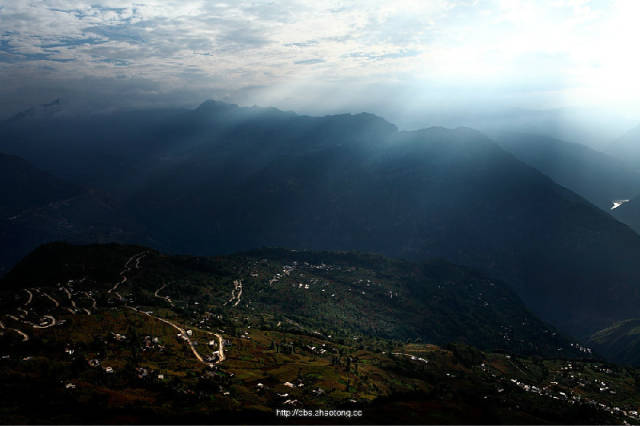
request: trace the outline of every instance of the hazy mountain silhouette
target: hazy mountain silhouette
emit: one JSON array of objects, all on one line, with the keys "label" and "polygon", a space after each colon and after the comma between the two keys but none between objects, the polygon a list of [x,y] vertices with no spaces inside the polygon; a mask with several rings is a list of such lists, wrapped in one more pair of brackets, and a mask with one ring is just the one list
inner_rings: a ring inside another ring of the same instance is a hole
[{"label": "hazy mountain silhouette", "polygon": [[53,201],[71,197],[80,193],[80,188],[55,177],[50,174],[37,169],[21,158],[0,153],[0,184],[2,188],[2,199],[0,203],[0,216],[5,217],[14,215],[25,209],[41,206]]},{"label": "hazy mountain silhouette", "polygon": [[61,114],[64,110],[61,99],[57,98],[51,102],[30,107],[11,116],[7,121],[10,122],[18,122],[24,120],[37,119],[50,118]]},{"label": "hazy mountain silhouette", "polygon": [[100,191],[88,190],[35,168],[22,158],[0,154],[0,188],[3,195],[0,204],[0,274],[36,246],[45,242],[55,240],[63,240],[79,242],[137,241],[146,239],[140,231],[141,227],[133,222],[114,200]]},{"label": "hazy mountain silhouette", "polygon": [[593,347],[612,361],[623,364],[638,366],[640,365],[640,319],[634,318],[618,322],[607,328],[594,333],[588,340],[589,345]]},{"label": "hazy mountain silhouette", "polygon": [[243,108],[209,100],[194,110],[163,110],[128,112],[77,119],[45,120],[25,126],[18,123],[5,123],[0,130],[6,151],[19,153],[45,169],[76,182],[89,182],[123,199],[123,208],[154,237],[153,246],[174,252],[216,254],[263,246],[315,249],[352,249],[417,260],[441,256],[456,263],[477,267],[509,283],[536,314],[571,332],[583,335],[608,326],[611,322],[636,316],[640,300],[639,237],[625,225],[517,159],[482,134],[467,128],[450,129],[434,128],[404,133],[372,114],[307,117],[270,108]]},{"label": "hazy mountain silhouette", "polygon": [[534,167],[551,178],[557,183],[574,191],[602,209],[609,211],[613,200],[628,199],[640,194],[640,170],[635,170],[624,162],[607,154],[596,151],[586,146],[538,135],[517,133],[501,133],[494,138],[504,148],[526,163]]},{"label": "hazy mountain silhouette", "polygon": [[522,108],[506,108],[486,107],[481,109],[472,109],[454,114],[439,113],[435,111],[429,113],[429,117],[434,116],[431,122],[437,122],[455,126],[462,124],[479,130],[493,138],[501,133],[508,132],[533,134],[568,142],[581,144],[596,150],[602,150],[615,138],[634,125],[634,122],[604,108],[562,108],[535,110]]},{"label": "hazy mountain silhouette", "polygon": [[627,224],[638,233],[640,233],[640,196],[631,199],[614,210],[613,213],[614,217],[615,217],[622,222]]},{"label": "hazy mountain silhouette", "polygon": [[621,137],[609,145],[606,151],[610,154],[617,157],[628,164],[635,169],[640,169],[640,124],[627,132]]}]

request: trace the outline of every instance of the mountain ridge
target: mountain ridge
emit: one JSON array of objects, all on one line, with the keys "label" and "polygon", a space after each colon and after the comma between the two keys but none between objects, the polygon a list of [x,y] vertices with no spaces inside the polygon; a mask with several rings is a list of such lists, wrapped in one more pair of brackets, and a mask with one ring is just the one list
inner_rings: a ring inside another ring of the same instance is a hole
[{"label": "mountain ridge", "polygon": [[628,199],[640,194],[640,173],[628,166],[625,162],[605,153],[601,153],[583,145],[537,135],[512,132],[499,134],[494,138],[502,147],[511,152],[524,162],[534,167],[551,178],[557,183],[566,187],[579,194],[603,210],[610,211],[614,200]]},{"label": "mountain ridge", "polygon": [[0,246],[0,275],[4,274],[13,263],[17,261],[36,246],[45,242],[60,239],[76,242],[105,242],[114,240],[129,241],[138,239],[142,242],[149,241],[134,220],[123,209],[120,203],[102,191],[67,182],[37,168],[22,158],[0,153],[0,189],[4,197],[0,201],[0,236],[3,242]]},{"label": "mountain ridge", "polygon": [[[94,119],[93,124],[56,133],[57,150],[79,161],[64,167],[63,173],[114,193],[124,200],[124,208],[153,236],[155,246],[169,251],[197,254],[226,253],[261,246],[282,246],[295,248],[364,250],[417,260],[442,256],[453,262],[479,268],[511,284],[534,312],[569,332],[583,336],[636,314],[637,287],[640,276],[634,257],[640,254],[640,239],[631,230],[568,189],[564,189],[475,130],[435,128],[406,132],[372,115],[340,115],[329,117],[307,117],[271,109],[237,107],[215,103],[203,105],[200,111],[141,112]],[[22,135],[20,147],[56,169],[61,163],[48,151],[36,125],[28,129],[2,129]],[[87,135],[96,135],[91,144],[83,143]],[[101,159],[95,166],[83,159]],[[59,122],[63,129],[73,121]]]},{"label": "mountain ridge", "polygon": [[141,272],[117,286],[118,293],[140,305],[156,304],[152,295],[158,295],[156,277],[162,276],[172,284],[163,286],[163,295],[171,295],[172,305],[182,299],[210,300],[214,310],[222,308],[227,297],[218,295],[233,282],[241,282],[242,292],[234,306],[238,312],[277,315],[295,319],[308,330],[318,329],[324,335],[360,334],[389,339],[416,339],[437,344],[461,342],[492,350],[504,350],[515,353],[554,356],[561,350],[564,356],[579,357],[583,354],[570,345],[570,341],[551,326],[532,315],[512,290],[504,283],[490,279],[479,272],[438,259],[418,263],[389,259],[379,255],[353,252],[320,252],[274,248],[257,249],[229,255],[206,258],[187,256],[169,256],[144,247],[114,244],[102,245],[72,245],[64,243],[51,243],[39,247],[24,258],[0,281],[2,291],[17,291],[33,287],[46,291],[66,282],[75,282],[74,291],[88,291],[98,300],[114,296],[110,289],[118,281],[121,265],[144,252],[144,266]]}]

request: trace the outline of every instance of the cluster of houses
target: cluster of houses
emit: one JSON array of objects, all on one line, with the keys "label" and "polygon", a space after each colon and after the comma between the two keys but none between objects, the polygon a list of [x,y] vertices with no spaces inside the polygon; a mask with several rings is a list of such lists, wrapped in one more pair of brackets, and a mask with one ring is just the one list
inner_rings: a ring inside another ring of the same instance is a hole
[{"label": "cluster of houses", "polygon": [[578,343],[571,343],[570,346],[578,350],[583,353],[590,355],[592,355],[592,349],[588,347],[582,345]]},{"label": "cluster of houses", "polygon": [[156,336],[152,337],[148,335],[143,337],[141,350],[144,352],[163,352],[166,347],[160,344],[160,339]]},{"label": "cluster of houses", "polygon": [[143,380],[151,378],[154,378],[160,381],[164,380],[165,377],[164,374],[159,373],[151,369],[144,367],[137,367],[136,370],[136,374],[138,378],[139,379]]},{"label": "cluster of houses", "polygon": [[327,353],[326,344],[323,343],[321,346],[317,347],[318,346],[306,345],[306,347],[310,352],[315,353],[322,355],[325,355],[323,354]]},{"label": "cluster of houses", "polygon": [[112,338],[115,341],[119,342],[124,341],[127,339],[126,335],[118,333],[111,332]]},{"label": "cluster of houses", "polygon": [[113,374],[115,372],[113,368],[110,366],[103,366],[100,360],[96,358],[94,358],[87,361],[88,365],[93,368],[98,368],[102,366],[102,369],[105,373],[109,374]]},{"label": "cluster of houses", "polygon": [[426,364],[427,364],[430,362],[426,359],[415,355],[409,354],[396,352],[392,352],[392,355],[400,356],[404,356],[409,358],[413,361],[417,361]]},{"label": "cluster of houses", "polygon": [[[557,400],[561,400],[573,405],[577,403],[590,405],[614,415],[619,415],[636,420],[640,419],[637,410],[626,410],[616,406],[610,406],[606,404],[576,393],[571,390],[564,391],[554,390],[559,384],[557,381],[550,381],[549,385],[540,387],[535,385],[531,385],[512,377],[509,382],[526,392],[532,393]],[[615,392],[602,380],[594,379],[594,383],[600,392],[608,392],[615,395]],[[560,371],[566,371],[574,369],[572,363],[568,362],[566,366],[561,367]],[[483,362],[480,366],[483,371],[488,372],[491,370]],[[497,388],[498,393],[504,392],[504,387]],[[578,382],[581,387],[585,387],[586,383]],[[571,379],[576,377],[574,375],[570,375]],[[492,377],[497,377],[492,372]],[[609,373],[613,372],[608,368]]]},{"label": "cluster of houses", "polygon": [[295,266],[284,265],[283,268],[282,273],[277,273],[270,279],[268,283],[270,286],[282,279],[284,275],[289,276],[291,272],[295,269]]},{"label": "cluster of houses", "polygon": [[[305,385],[301,379],[297,379],[292,382],[286,381],[281,385],[283,386],[289,389],[289,390],[281,393],[275,392],[275,395],[282,400],[281,404],[291,406],[297,406],[302,404],[298,399],[293,399],[293,395],[290,394],[290,392],[303,389]],[[256,393],[261,394],[270,389],[262,383],[257,383],[255,387]],[[326,394],[326,391],[320,387],[311,390],[311,394],[316,397],[319,397]]]}]

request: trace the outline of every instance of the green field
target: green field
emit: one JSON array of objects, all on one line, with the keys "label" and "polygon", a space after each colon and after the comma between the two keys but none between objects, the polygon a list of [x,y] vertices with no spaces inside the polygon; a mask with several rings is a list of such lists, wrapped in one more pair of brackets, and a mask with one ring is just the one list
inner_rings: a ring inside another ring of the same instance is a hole
[{"label": "green field", "polygon": [[[472,271],[440,262],[419,265],[356,253],[322,253],[264,250],[217,258],[167,256],[138,247],[108,245],[83,247],[54,244],[35,251],[6,276],[0,296],[2,329],[0,356],[0,423],[514,423],[639,423],[640,371],[606,364],[531,315],[507,288]],[[223,339],[223,358],[216,335]]]}]

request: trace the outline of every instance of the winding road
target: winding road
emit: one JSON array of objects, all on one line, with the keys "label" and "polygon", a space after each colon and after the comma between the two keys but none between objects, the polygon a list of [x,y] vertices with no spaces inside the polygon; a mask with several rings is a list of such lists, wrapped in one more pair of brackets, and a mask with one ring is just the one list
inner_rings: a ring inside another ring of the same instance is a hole
[{"label": "winding road", "polygon": [[11,330],[19,334],[23,337],[23,342],[27,342],[29,340],[29,336],[25,333],[20,330],[13,328],[8,328],[8,330]]},{"label": "winding road", "polygon": [[42,329],[44,329],[52,327],[56,325],[56,319],[51,315],[44,315],[43,318],[45,318],[49,320],[49,324],[42,326],[44,325],[40,325],[32,324],[33,328]]},{"label": "winding road", "polygon": [[[107,291],[107,293],[110,293],[115,292],[120,285],[125,283],[127,281],[127,277],[123,275],[121,281],[115,284],[112,288]],[[124,271],[123,271],[120,273],[124,272],[128,270],[126,270]]]},{"label": "winding road", "polygon": [[212,363],[205,361],[195,348],[192,341],[187,334],[185,329],[170,321],[150,314],[146,312],[137,309],[130,306],[125,306],[128,308],[136,312],[150,317],[167,324],[179,331],[189,346],[194,355],[198,361],[210,367],[211,367],[215,364],[218,364],[222,362],[226,359],[223,346],[224,346],[222,337],[220,334],[207,331],[203,331],[208,334],[215,335],[218,340],[219,348],[218,352],[219,358],[215,363]]},{"label": "winding road", "polygon": [[126,261],[123,270],[119,273],[122,277],[121,281],[117,282],[111,289],[106,292],[109,293],[115,292],[119,286],[127,282],[127,278],[125,274],[131,270],[130,263],[135,260],[135,269],[140,269],[140,262],[145,255],[146,257],[147,251],[143,251],[135,254]]},{"label": "winding road", "polygon": [[231,297],[228,301],[224,303],[224,305],[235,302],[233,305],[234,307],[238,305],[240,302],[243,289],[242,286],[242,281],[240,280],[233,280],[234,288],[232,291]]},{"label": "winding road", "polygon": [[170,297],[168,296],[160,296],[159,293],[162,290],[168,285],[164,284],[160,287],[160,288],[155,291],[154,296],[157,298],[164,300],[169,303],[172,305],[170,306],[174,306],[174,305]]},{"label": "winding road", "polygon": [[28,299],[23,305],[23,306],[27,306],[31,303],[33,299],[33,295],[31,291],[27,289],[23,289],[28,293]]},{"label": "winding road", "polygon": [[60,306],[60,303],[54,298],[47,293],[43,291],[42,290],[41,294],[50,300],[55,304],[56,308]]},{"label": "winding road", "polygon": [[95,298],[88,292],[84,292],[85,296],[92,301],[92,308],[95,312],[97,309],[97,304]]},{"label": "winding road", "polygon": [[[5,327],[4,323],[0,322],[0,328],[13,331],[19,334],[23,337],[23,342],[25,342],[29,340],[29,336],[25,333],[15,328]],[[12,315],[8,314],[6,314],[7,317],[17,322],[21,322],[20,319]]]}]

